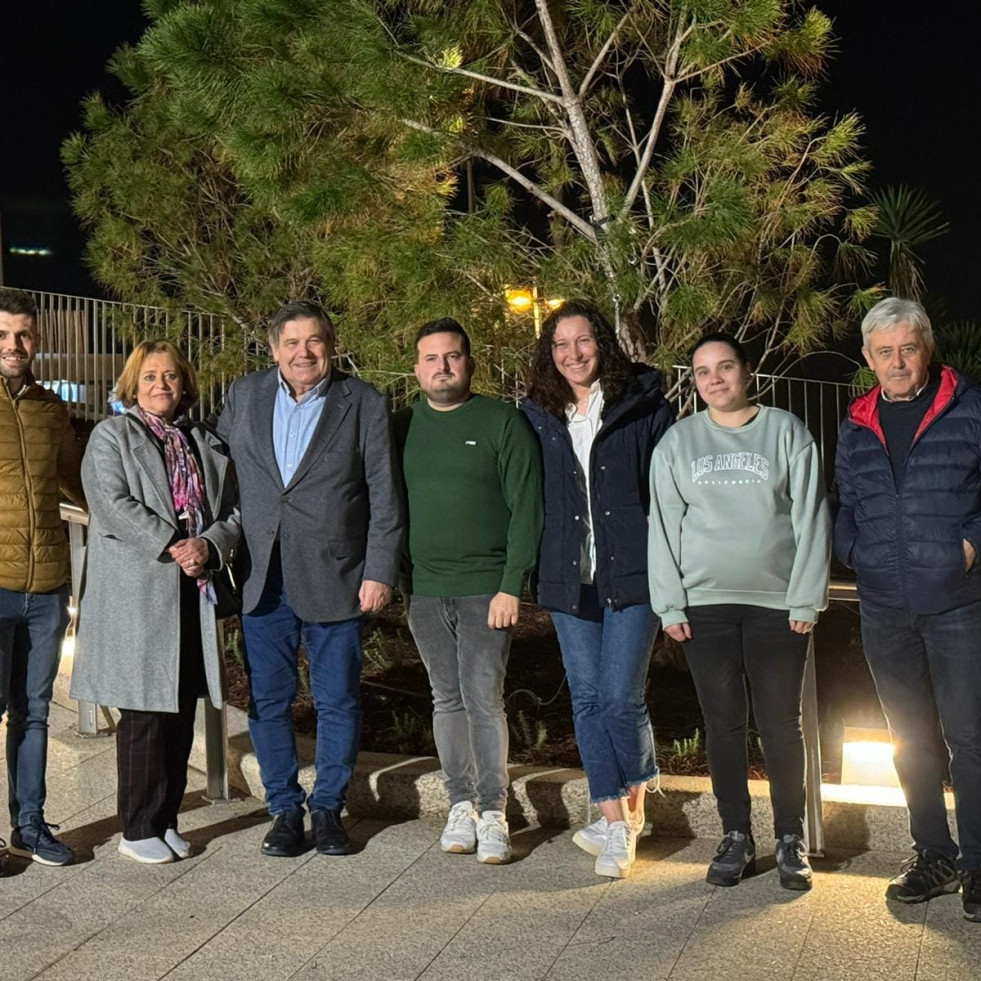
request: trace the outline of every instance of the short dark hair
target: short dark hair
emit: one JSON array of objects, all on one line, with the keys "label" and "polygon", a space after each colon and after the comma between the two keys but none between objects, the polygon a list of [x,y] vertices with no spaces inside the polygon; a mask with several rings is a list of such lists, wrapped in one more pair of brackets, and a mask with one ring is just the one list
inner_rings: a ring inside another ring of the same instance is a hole
[{"label": "short dark hair", "polygon": [[416,333],[415,344],[418,354],[418,344],[425,337],[439,333],[449,333],[459,335],[462,340],[463,352],[469,358],[471,354],[471,346],[468,334],[459,322],[452,318],[447,317],[430,321],[422,325]]},{"label": "short dark hair", "polygon": [[751,364],[747,353],[741,342],[732,335],[725,332],[711,332],[705,334],[698,340],[689,353],[688,363],[692,363],[695,353],[703,346],[710,343],[721,343],[730,347],[739,363],[745,366]]},{"label": "short dark hair", "polygon": [[277,345],[284,326],[288,322],[301,319],[315,319],[325,331],[330,342],[336,344],[336,330],[330,317],[319,304],[311,301],[298,300],[288,302],[279,308],[269,320],[268,333],[270,344]]},{"label": "short dark hair", "polygon": [[8,288],[0,288],[0,311],[13,315],[26,315],[36,324],[37,320],[37,306],[33,296],[25,291]]}]

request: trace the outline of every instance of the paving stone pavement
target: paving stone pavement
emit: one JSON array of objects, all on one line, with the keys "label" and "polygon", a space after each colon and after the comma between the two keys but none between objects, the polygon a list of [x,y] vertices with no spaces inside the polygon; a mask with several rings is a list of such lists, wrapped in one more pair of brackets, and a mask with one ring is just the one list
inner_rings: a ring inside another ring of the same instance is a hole
[{"label": "paving stone pavement", "polygon": [[203,775],[192,772],[180,828],[196,849],[193,858],[166,866],[142,867],[116,854],[114,741],[110,738],[80,739],[73,733],[71,712],[52,706],[48,816],[79,853],[78,865],[56,870],[10,858],[7,877],[0,881],[0,981],[246,981],[396,981],[449,979],[578,981],[586,977],[670,979],[674,981],[977,981],[981,976],[981,925],[964,921],[957,895],[914,907],[891,907],[882,900],[885,881],[904,856],[884,853],[838,854],[816,863],[815,889],[805,895],[779,889],[771,857],[760,860],[759,874],[734,889],[711,888],[703,879],[714,841],[644,837],[632,877],[620,882],[594,876],[591,860],[571,844],[571,833],[527,827],[513,831],[516,860],[506,867],[483,867],[471,856],[446,856],[438,849],[439,823],[429,820],[352,822],[352,835],[364,848],[355,856],[330,859],[310,853],[292,860],[262,859],[257,850],[268,821],[254,798],[212,805],[202,799]]}]

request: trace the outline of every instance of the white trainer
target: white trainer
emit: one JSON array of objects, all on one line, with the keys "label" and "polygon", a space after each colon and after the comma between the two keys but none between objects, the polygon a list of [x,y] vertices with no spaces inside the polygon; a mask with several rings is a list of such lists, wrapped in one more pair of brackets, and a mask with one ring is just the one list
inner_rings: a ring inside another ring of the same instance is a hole
[{"label": "white trainer", "polygon": [[[589,854],[597,857],[605,846],[609,830],[609,824],[605,816],[601,816],[598,820],[576,832],[572,839],[573,843]],[[637,810],[629,815],[628,820],[636,838],[640,837],[645,827],[645,814],[642,800]]]},{"label": "white trainer", "polygon": [[189,842],[181,836],[175,828],[168,828],[165,833],[164,837],[164,841],[178,859],[185,859],[191,856],[192,850]]},{"label": "white trainer", "polygon": [[458,854],[469,854],[475,851],[477,842],[476,827],[476,814],[473,805],[470,801],[461,801],[454,805],[451,809],[440,840],[441,848],[444,852]]},{"label": "white trainer", "polygon": [[598,820],[576,832],[572,839],[573,843],[592,856],[598,856],[605,845],[608,834],[608,823],[605,816],[601,816]]},{"label": "white trainer", "polygon": [[607,838],[603,849],[597,857],[594,868],[597,875],[619,878],[626,878],[630,873],[636,851],[636,835],[631,825],[624,821],[617,821],[609,824]]},{"label": "white trainer", "polygon": [[164,840],[158,837],[153,837],[144,839],[133,840],[121,839],[117,849],[120,854],[135,861],[145,864],[164,864],[174,861],[175,856]]},{"label": "white trainer", "polygon": [[509,836],[509,828],[503,812],[497,811],[484,811],[478,820],[476,826],[477,848],[477,860],[486,864],[503,864],[509,861],[512,853]]}]

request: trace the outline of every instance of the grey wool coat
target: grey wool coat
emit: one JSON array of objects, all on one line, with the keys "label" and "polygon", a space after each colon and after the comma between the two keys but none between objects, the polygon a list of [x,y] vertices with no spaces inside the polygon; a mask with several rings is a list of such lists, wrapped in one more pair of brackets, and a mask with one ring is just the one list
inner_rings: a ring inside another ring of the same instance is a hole
[{"label": "grey wool coat", "polygon": [[243,613],[252,612],[261,598],[275,543],[279,541],[286,601],[303,622],[335,622],[360,616],[358,593],[363,580],[397,584],[403,528],[403,505],[386,398],[370,385],[332,368],[322,413],[307,449],[288,485],[282,483],[273,445],[273,416],[279,373],[275,367],[242,377],[231,384],[216,430],[228,444],[240,484],[244,543],[235,565],[243,588]]},{"label": "grey wool coat", "polygon": [[[90,513],[88,543],[71,688],[72,698],[130,710],[177,712],[180,652],[180,569],[166,549],[183,530],[174,509],[162,451],[135,412],[102,421],[92,432],[82,464],[82,480]],[[224,566],[241,534],[234,473],[223,443],[203,426],[195,425],[188,431],[197,447],[208,510],[203,536],[213,544]],[[202,595],[200,602],[201,639],[210,700],[218,708],[222,703],[222,676],[214,609]]]}]

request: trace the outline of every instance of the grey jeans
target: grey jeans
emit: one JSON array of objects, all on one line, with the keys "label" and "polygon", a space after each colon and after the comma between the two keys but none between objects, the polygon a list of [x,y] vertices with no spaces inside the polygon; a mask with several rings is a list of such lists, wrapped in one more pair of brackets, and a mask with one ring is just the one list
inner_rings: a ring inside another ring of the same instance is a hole
[{"label": "grey jeans", "polygon": [[504,681],[511,639],[509,630],[492,629],[486,622],[492,594],[461,597],[411,596],[408,607],[408,624],[429,675],[434,704],[433,726],[434,737],[451,804],[475,799],[478,811],[505,809],[508,781],[508,729],[503,700]]}]

